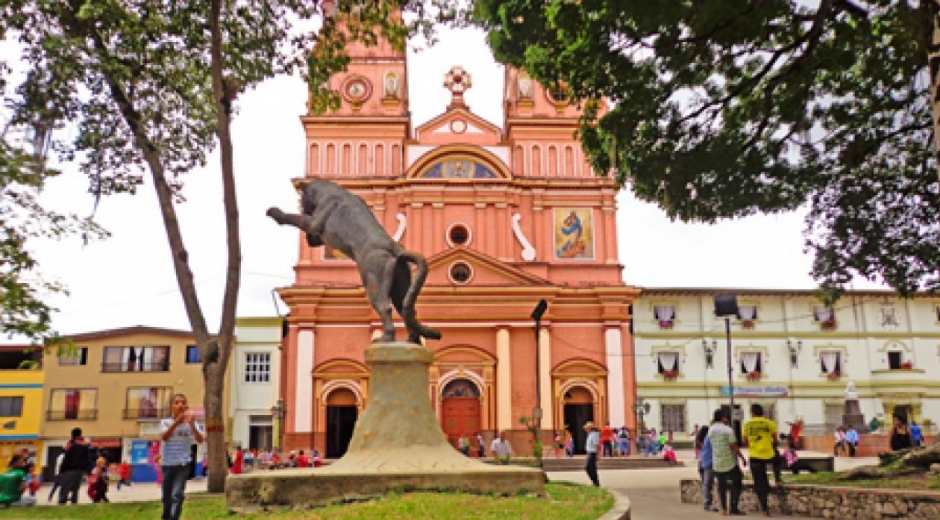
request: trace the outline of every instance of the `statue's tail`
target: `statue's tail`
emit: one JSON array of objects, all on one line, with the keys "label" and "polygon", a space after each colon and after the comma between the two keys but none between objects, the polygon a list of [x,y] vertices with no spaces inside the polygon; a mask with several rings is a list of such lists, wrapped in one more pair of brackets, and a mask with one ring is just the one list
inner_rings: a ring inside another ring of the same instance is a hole
[{"label": "statue's tail", "polygon": [[406,251],[402,251],[398,258],[415,264],[416,268],[415,276],[403,299],[402,310],[402,317],[407,327],[411,331],[416,331],[423,337],[431,339],[441,339],[441,334],[438,330],[432,329],[423,325],[417,320],[415,306],[417,297],[424,284],[428,271],[426,259],[422,254],[416,252]]}]

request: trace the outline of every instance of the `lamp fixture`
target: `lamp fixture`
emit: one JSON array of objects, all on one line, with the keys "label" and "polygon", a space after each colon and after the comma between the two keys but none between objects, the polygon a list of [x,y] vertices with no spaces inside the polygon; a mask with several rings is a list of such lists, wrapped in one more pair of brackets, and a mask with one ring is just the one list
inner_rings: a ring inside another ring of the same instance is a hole
[{"label": "lamp fixture", "polygon": [[714,368],[713,364],[714,360],[714,355],[717,349],[717,341],[713,340],[709,343],[707,339],[702,339],[702,344],[705,355],[706,368]]},{"label": "lamp fixture", "polygon": [[787,341],[787,346],[790,356],[790,362],[792,368],[798,368],[798,355],[802,349],[802,340],[793,341],[789,339]]}]

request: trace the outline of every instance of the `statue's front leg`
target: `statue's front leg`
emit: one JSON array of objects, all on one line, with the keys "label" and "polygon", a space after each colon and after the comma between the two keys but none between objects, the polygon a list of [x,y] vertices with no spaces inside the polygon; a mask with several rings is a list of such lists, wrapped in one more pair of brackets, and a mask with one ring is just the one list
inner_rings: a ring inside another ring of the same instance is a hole
[{"label": "statue's front leg", "polygon": [[319,232],[316,228],[314,220],[310,216],[299,214],[291,214],[285,213],[278,208],[274,207],[268,209],[266,214],[280,225],[288,225],[296,227],[306,233],[307,242],[310,247],[315,247],[324,245]]}]

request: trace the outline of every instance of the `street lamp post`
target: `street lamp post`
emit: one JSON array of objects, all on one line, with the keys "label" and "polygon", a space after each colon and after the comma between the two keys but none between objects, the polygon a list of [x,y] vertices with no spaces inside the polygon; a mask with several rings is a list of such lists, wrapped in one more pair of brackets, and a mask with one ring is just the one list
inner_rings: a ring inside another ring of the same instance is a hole
[{"label": "street lamp post", "polygon": [[729,421],[733,428],[735,414],[733,374],[734,368],[732,361],[730,318],[738,314],[738,306],[735,293],[714,295],[715,317],[724,318],[725,326],[728,369],[729,394],[730,398],[730,414]]},{"label": "street lamp post", "polygon": [[537,432],[537,436],[541,437],[541,422],[542,418],[541,395],[541,384],[540,363],[541,359],[540,350],[540,327],[541,319],[547,309],[547,303],[545,299],[541,299],[531,314],[531,318],[536,322],[534,327],[536,354],[535,360],[536,370],[536,406],[533,412],[533,418],[535,422],[535,427]]},{"label": "street lamp post", "polygon": [[645,429],[644,416],[650,412],[651,408],[650,403],[646,402],[643,397],[637,396],[633,406],[633,410],[637,417],[638,416],[636,438]]},{"label": "street lamp post", "polygon": [[275,452],[280,452],[283,445],[283,420],[286,410],[284,400],[279,398],[274,406],[272,406],[270,410],[275,421],[277,430],[273,440],[276,442],[274,449]]}]

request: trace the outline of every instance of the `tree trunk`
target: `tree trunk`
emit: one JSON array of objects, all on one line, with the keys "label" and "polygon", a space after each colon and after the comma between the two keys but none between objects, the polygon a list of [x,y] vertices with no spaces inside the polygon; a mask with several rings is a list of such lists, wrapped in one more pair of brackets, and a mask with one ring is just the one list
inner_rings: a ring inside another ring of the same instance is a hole
[{"label": "tree trunk", "polygon": [[[219,353],[215,360],[203,358],[206,395],[205,400],[207,425],[211,417],[213,424],[213,434],[209,438],[210,465],[214,468],[225,468],[223,472],[210,470],[208,492],[224,492],[227,469],[225,453],[225,415],[222,404],[225,371],[233,348],[238,293],[240,285],[241,258],[238,209],[235,186],[233,148],[230,131],[231,106],[238,89],[235,84],[226,85],[223,73],[222,38],[220,22],[221,12],[221,0],[212,0],[210,8],[210,28],[211,34],[210,65],[214,104],[217,120],[217,135],[219,139],[221,171],[223,183],[223,199],[225,215],[227,247],[226,283],[222,306],[221,319],[218,336],[214,340],[215,348],[208,349]],[[214,361],[215,365],[209,365],[209,361]]]},{"label": "tree trunk", "polygon": [[[225,482],[228,472],[226,438],[223,403],[224,377],[227,364],[216,363],[204,363],[203,372],[205,384],[204,407],[205,407],[209,474],[207,488],[210,492],[224,492]],[[227,349],[216,345],[208,347],[210,351],[214,349],[221,351]]]},{"label": "tree trunk", "polygon": [[[182,299],[202,361],[205,386],[204,406],[207,431],[210,475],[208,485],[209,492],[223,492],[228,469],[225,442],[225,425],[223,403],[224,376],[233,345],[237,297],[239,288],[241,259],[230,125],[229,102],[224,89],[221,55],[220,0],[213,0],[211,6],[212,57],[211,68],[215,107],[217,113],[222,169],[228,260],[219,334],[211,336],[199,300],[179,222],[172,199],[172,189],[167,180],[158,147],[148,137],[141,114],[137,111],[124,88],[121,78],[113,74],[103,74],[111,95],[118,107],[124,120],[134,135],[134,145],[142,154],[152,176],[171,253],[175,272]],[[114,59],[109,53],[101,35],[91,26],[84,25],[77,18],[66,23],[67,30],[76,38],[92,37],[93,47],[102,62]]]}]

